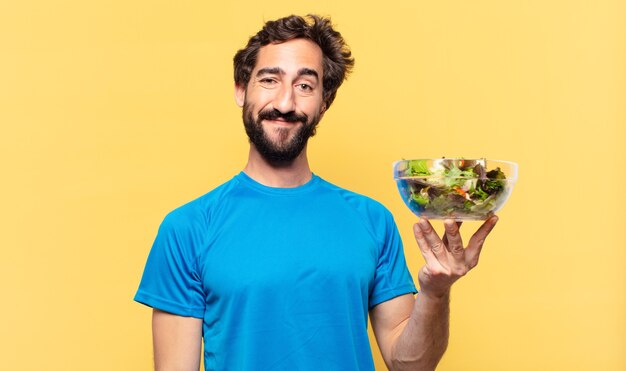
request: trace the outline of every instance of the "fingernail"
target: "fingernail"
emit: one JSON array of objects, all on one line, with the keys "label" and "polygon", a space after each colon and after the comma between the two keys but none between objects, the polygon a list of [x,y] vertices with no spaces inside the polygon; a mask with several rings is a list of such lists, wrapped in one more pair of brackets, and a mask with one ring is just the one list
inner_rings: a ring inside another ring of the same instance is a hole
[{"label": "fingernail", "polygon": [[491,219],[491,224],[494,225],[498,222],[499,219],[498,216],[494,215]]}]

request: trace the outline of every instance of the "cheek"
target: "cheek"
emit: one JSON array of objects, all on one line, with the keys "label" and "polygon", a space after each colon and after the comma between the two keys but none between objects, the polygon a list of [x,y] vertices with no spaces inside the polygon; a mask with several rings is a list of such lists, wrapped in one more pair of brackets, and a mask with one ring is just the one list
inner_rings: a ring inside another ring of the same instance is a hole
[{"label": "cheek", "polygon": [[254,102],[258,106],[266,105],[274,100],[275,92],[270,89],[255,89],[249,92],[247,97],[249,101]]},{"label": "cheek", "polygon": [[316,101],[317,102],[311,102],[305,106],[302,107],[303,112],[307,114],[309,117],[321,115],[323,111],[322,108],[322,104],[320,100],[320,102]]},{"label": "cheek", "polygon": [[256,110],[254,105],[252,104],[247,100],[246,100],[242,108],[242,113],[244,117],[244,119],[250,119],[254,120],[257,114],[256,115]]}]

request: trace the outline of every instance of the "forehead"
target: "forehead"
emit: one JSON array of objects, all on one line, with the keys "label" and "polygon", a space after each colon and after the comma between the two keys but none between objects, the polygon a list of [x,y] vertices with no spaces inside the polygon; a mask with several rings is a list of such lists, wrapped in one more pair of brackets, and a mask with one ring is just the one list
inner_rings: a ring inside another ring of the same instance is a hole
[{"label": "forehead", "polygon": [[254,71],[264,68],[279,67],[287,73],[294,73],[298,71],[302,68],[307,68],[315,70],[321,77],[323,72],[322,67],[322,52],[319,46],[310,40],[304,39],[294,39],[278,44],[269,44],[260,48],[257,58],[256,65]]}]

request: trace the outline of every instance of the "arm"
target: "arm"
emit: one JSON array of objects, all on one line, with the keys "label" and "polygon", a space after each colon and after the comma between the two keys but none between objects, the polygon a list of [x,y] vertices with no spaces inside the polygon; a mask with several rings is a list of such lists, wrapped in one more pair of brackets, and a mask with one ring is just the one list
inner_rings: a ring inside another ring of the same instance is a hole
[{"label": "arm", "polygon": [[428,298],[420,293],[415,300],[412,295],[408,294],[380,304],[373,308],[370,315],[373,329],[382,355],[389,370],[434,370],[446,349],[448,341],[448,334],[449,314],[448,297],[442,298]]},{"label": "arm", "polygon": [[154,353],[155,371],[198,371],[200,366],[201,343],[202,337],[202,319],[190,317],[183,317],[155,309],[154,308],[152,322]]},{"label": "arm", "polygon": [[411,295],[404,295],[380,304],[372,309],[370,315],[372,326],[384,360],[390,370],[434,370],[447,348],[449,333],[449,304],[450,290],[453,283],[477,265],[479,257],[484,241],[497,222],[497,217],[492,217],[483,224],[470,239],[467,249],[463,247],[459,231],[460,225],[451,220],[445,220],[444,225],[446,230],[443,240],[439,238],[428,221],[424,217],[414,227],[415,237],[426,263],[420,270],[418,277],[420,288],[420,292],[414,301]]}]

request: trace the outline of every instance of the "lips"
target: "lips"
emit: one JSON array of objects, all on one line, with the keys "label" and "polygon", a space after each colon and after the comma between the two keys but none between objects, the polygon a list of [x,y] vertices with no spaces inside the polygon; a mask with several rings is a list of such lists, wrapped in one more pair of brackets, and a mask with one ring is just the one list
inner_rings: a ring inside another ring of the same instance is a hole
[{"label": "lips", "polygon": [[264,120],[263,121],[271,123],[276,125],[285,126],[293,126],[294,124],[301,123],[300,121],[289,121],[282,119],[273,119],[267,120],[268,119]]},{"label": "lips", "polygon": [[275,110],[268,110],[259,112],[258,116],[258,120],[272,121],[286,125],[289,123],[297,123],[299,122],[304,124],[308,121],[308,117],[305,115],[300,115],[293,112],[289,112],[285,114],[279,111],[274,109]]}]

